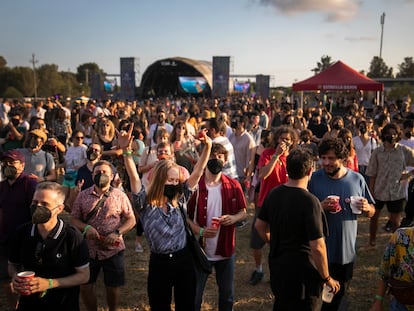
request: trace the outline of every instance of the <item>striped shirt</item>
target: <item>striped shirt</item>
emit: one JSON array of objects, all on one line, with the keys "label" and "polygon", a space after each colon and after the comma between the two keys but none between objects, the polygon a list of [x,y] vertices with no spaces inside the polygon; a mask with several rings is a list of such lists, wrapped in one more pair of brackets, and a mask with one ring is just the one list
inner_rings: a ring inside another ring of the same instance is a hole
[{"label": "striped shirt", "polygon": [[[166,212],[160,207],[146,203],[146,194],[145,187],[142,187],[140,192],[136,194],[132,194],[132,198],[134,206],[138,211],[151,252],[158,254],[166,254],[178,251],[182,249],[186,246],[186,233],[183,218],[181,214],[180,208],[172,206],[171,204],[167,203],[168,211]],[[193,191],[189,189],[186,182],[183,186],[184,193],[179,200],[179,203],[183,208],[186,214],[187,206],[187,202],[193,192]]]}]

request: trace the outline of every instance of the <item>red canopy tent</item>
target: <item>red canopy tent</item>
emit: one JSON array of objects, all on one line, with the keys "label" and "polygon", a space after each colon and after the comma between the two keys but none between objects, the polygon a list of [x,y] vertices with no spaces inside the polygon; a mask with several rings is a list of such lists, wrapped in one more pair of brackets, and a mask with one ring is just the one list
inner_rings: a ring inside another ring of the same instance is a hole
[{"label": "red canopy tent", "polygon": [[376,91],[383,91],[384,87],[383,84],[375,81],[356,71],[340,61],[337,61],[336,63],[320,73],[310,78],[293,84],[292,89],[294,91],[313,91],[317,90],[324,91],[355,91],[359,90]]}]

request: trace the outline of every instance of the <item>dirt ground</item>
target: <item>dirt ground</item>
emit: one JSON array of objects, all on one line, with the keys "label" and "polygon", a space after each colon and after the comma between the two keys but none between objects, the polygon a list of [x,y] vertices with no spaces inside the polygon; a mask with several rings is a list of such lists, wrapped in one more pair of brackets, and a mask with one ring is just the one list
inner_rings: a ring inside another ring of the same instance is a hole
[{"label": "dirt ground", "polygon": [[[385,212],[380,220],[379,232],[376,248],[366,248],[368,237],[368,230],[369,220],[363,216],[359,220],[358,247],[358,256],[354,272],[354,277],[350,285],[348,301],[349,305],[348,310],[362,311],[369,310],[375,294],[377,279],[376,271],[386,243],[390,234],[385,232],[381,228],[386,221]],[[254,267],[253,260],[249,246],[249,239],[250,227],[253,216],[253,208],[248,208],[249,224],[237,230],[236,245],[235,290],[235,298],[234,311],[249,311],[272,310],[273,298],[270,289],[269,276],[267,264],[264,264],[265,274],[264,281],[255,286],[248,285],[248,280]],[[126,285],[121,289],[120,311],[144,311],[149,310],[148,301],[146,290],[149,253],[145,238],[143,239],[144,253],[134,253],[135,230],[133,230],[125,236],[127,248],[126,253]],[[217,292],[214,280],[214,272],[209,278],[204,296],[203,311],[217,310]],[[97,287],[100,311],[107,310],[105,301],[104,290],[101,279]],[[0,310],[4,310],[5,302],[2,292],[0,298]],[[86,310],[81,301],[81,310]],[[265,259],[268,251],[265,247]]]},{"label": "dirt ground", "polygon": [[[354,273],[354,277],[350,285],[348,301],[348,310],[357,311],[367,311],[372,305],[377,283],[377,269],[386,243],[390,235],[381,229],[386,222],[385,211],[380,223],[376,248],[367,248],[369,219],[365,217],[359,218],[358,247],[358,255]],[[253,208],[248,208],[249,224],[242,228],[237,230],[236,245],[235,290],[235,298],[234,311],[251,311],[272,310],[273,304],[273,296],[270,289],[269,274],[267,264],[264,264],[265,274],[264,281],[255,286],[251,286],[248,282],[254,266],[253,260],[249,246],[249,240],[250,228],[254,212]],[[148,247],[144,237],[143,242],[145,253],[134,253],[134,246],[135,232],[131,232],[126,237],[127,249],[126,253],[127,269],[127,284],[122,290],[121,311],[133,311],[150,310],[146,293],[146,282],[149,256]],[[217,290],[215,284],[213,272],[207,283],[202,310],[207,311],[217,310]],[[100,305],[104,306],[104,298],[100,297]],[[267,246],[264,251],[266,259],[268,251]],[[98,288],[99,294],[103,293],[102,288]],[[99,310],[107,310],[103,308]]]}]

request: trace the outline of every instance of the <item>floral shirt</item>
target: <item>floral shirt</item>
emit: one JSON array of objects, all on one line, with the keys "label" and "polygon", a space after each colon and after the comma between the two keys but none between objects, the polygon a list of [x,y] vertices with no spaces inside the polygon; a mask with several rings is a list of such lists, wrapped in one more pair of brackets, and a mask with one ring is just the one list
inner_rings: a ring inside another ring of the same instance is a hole
[{"label": "floral shirt", "polygon": [[398,228],[391,237],[388,243],[384,253],[379,270],[379,275],[385,280],[391,277],[398,280],[403,281],[414,282],[414,227]]},{"label": "floral shirt", "polygon": [[407,166],[414,166],[414,150],[406,146],[397,143],[395,147],[391,150],[385,150],[383,145],[374,150],[370,158],[368,167],[365,174],[371,177],[375,177],[375,182],[373,191],[373,195],[376,200],[385,201],[396,201],[405,198],[405,188],[400,181],[401,175]]},{"label": "floral shirt", "polygon": [[[88,222],[91,226],[95,228],[101,236],[103,238],[113,232],[120,227],[123,218],[129,216],[133,212],[132,207],[127,195],[119,189],[114,188],[101,208],[99,208],[97,212]],[[93,210],[97,203],[101,198],[95,191],[94,186],[92,186],[79,193],[73,205],[71,216],[80,220],[85,219],[89,212]],[[121,243],[107,246],[99,240],[87,240],[89,249],[90,257],[102,260],[112,257],[120,251],[125,249],[125,245],[121,236]]]}]

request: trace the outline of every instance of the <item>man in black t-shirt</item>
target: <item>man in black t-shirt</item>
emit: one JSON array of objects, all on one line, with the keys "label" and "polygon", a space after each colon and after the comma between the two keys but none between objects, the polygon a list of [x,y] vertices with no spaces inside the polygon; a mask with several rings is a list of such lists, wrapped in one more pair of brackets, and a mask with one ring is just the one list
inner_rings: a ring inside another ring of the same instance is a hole
[{"label": "man in black t-shirt", "polygon": [[334,293],[339,292],[339,283],[330,277],[328,267],[326,248],[323,235],[327,232],[327,224],[324,213],[318,199],[307,191],[307,184],[312,173],[313,158],[308,151],[299,148],[291,151],[287,159],[287,170],[289,179],[287,183],[271,190],[264,201],[256,221],[255,227],[259,234],[265,241],[270,242],[269,265],[272,292],[275,294],[274,310],[320,310],[322,304],[321,293],[324,282],[330,287]]}]

